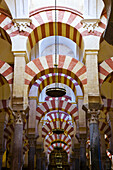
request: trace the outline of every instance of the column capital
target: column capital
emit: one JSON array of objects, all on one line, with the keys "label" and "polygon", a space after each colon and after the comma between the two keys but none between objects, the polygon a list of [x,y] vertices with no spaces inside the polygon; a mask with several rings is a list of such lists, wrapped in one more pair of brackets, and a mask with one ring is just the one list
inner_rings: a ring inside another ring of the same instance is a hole
[{"label": "column capital", "polygon": [[80,146],[81,147],[85,147],[86,145],[86,138],[79,138]]},{"label": "column capital", "polygon": [[91,114],[89,121],[89,124],[94,123],[98,123],[98,114]]},{"label": "column capital", "polygon": [[13,120],[15,120],[15,124],[23,124],[23,120],[26,118],[26,114],[25,111],[13,111],[13,114],[15,119]]},{"label": "column capital", "polygon": [[37,153],[42,153],[44,150],[43,143],[40,143],[36,144],[36,153],[39,154]]},{"label": "column capital", "polygon": [[30,147],[35,147],[36,145],[36,141],[37,139],[35,135],[33,134],[29,134],[27,135]]}]

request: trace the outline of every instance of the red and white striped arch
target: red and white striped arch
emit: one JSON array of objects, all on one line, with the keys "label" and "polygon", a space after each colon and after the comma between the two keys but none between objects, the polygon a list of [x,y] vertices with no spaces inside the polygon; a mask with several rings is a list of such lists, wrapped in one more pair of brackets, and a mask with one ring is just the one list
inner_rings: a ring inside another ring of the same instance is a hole
[{"label": "red and white striped arch", "polygon": [[47,121],[49,122],[53,121],[57,121],[58,120],[58,116],[59,118],[62,122],[64,122],[68,121],[69,122],[73,120],[70,120],[70,117],[68,113],[61,111],[59,111],[59,116],[58,114],[58,110],[54,111],[53,111],[47,114]]},{"label": "red and white striped arch", "polygon": [[[34,14],[36,15],[31,16],[32,22],[32,27],[33,29],[31,33],[29,34],[27,43],[28,51],[29,51],[34,47],[37,42],[43,38],[45,38],[49,36],[54,36],[55,34],[55,12],[54,8],[53,10],[48,9],[50,10],[45,11],[45,10],[39,13]],[[71,12],[64,10],[56,10],[57,16],[57,23],[58,27],[57,31],[57,35],[62,36],[69,38],[75,42],[81,48],[83,48],[83,40],[81,32],[83,32],[83,27],[81,23],[81,21],[83,18],[81,16]]]},{"label": "red and white striped arch", "polygon": [[50,145],[47,152],[48,152],[49,155],[52,151],[53,151],[55,147],[62,147],[67,153],[68,155],[70,151],[70,150],[68,146],[62,143],[55,143],[51,145]]},{"label": "red and white striped arch", "polygon": [[99,121],[99,127],[100,131],[101,131],[108,136],[109,139],[111,136],[111,128],[109,124],[105,122]]},{"label": "red and white striped arch", "polygon": [[40,77],[33,85],[36,85],[34,86],[38,87],[38,98],[40,94],[43,89],[48,85],[56,82],[56,81],[60,83],[64,84],[70,87],[73,91],[76,96],[76,87],[78,84],[73,78],[65,74],[59,73],[60,74],[50,73],[52,74],[48,74]]},{"label": "red and white striped arch", "polygon": [[100,84],[102,84],[107,76],[111,73],[113,72],[113,57],[110,58],[102,62],[99,66],[99,78]]},{"label": "red and white striped arch", "polygon": [[[30,52],[30,51],[35,45],[38,41],[49,36],[54,36],[55,34],[55,10],[50,8],[47,10],[48,9],[41,11],[40,11],[32,15],[30,18],[32,21],[31,26],[26,28],[26,31],[23,31],[19,32],[17,27],[14,27],[14,25],[12,21],[9,17],[2,13],[1,12],[0,19],[0,27],[4,29],[8,34],[11,37],[13,37],[19,34],[23,36],[24,36],[28,37],[27,46],[28,51]],[[104,31],[106,27],[107,23],[107,18],[106,13],[102,14],[101,18],[101,22],[100,22],[98,27],[96,28],[95,29],[94,33],[89,33],[87,29],[81,24],[82,17],[76,13],[73,12],[65,9],[66,10],[61,9],[57,9],[56,11],[57,13],[57,23],[58,27],[57,32],[59,36],[63,36],[68,38],[74,41],[79,47],[83,49],[83,36],[87,36],[91,35],[98,36],[100,37]]]},{"label": "red and white striped arch", "polygon": [[[74,128],[72,122],[69,117],[69,115],[64,112],[59,112],[59,113],[56,111],[48,113],[47,118],[46,116],[47,121],[42,128],[42,136],[44,139],[47,135],[47,134],[52,132],[52,129],[61,128],[59,129],[64,129],[66,134],[67,134],[72,138],[74,135]],[[59,126],[60,124],[60,128]]]},{"label": "red and white striped arch", "polygon": [[72,127],[72,125],[67,122],[68,121],[64,122],[60,120],[54,121],[56,120],[51,120],[51,121],[46,123],[42,128],[42,137],[45,138],[48,134],[52,132],[53,129],[59,129],[57,128],[64,129],[65,133],[71,137],[71,139],[74,135],[74,127]]},{"label": "red and white striped arch", "polygon": [[69,116],[70,114],[72,118],[75,122],[78,118],[78,110],[76,104],[73,104],[66,101],[58,100],[60,101],[54,100],[50,101],[47,101],[39,105],[36,110],[36,117],[37,123],[39,123],[42,117],[47,113],[54,110],[60,110],[65,112],[69,114]]},{"label": "red and white striped arch", "polygon": [[113,99],[102,99],[103,103],[103,106],[102,111],[103,111],[106,116],[108,112],[113,110]]},{"label": "red and white striped arch", "polygon": [[[105,134],[106,134],[109,139],[111,136],[111,127],[110,126],[107,122],[99,121],[99,130]],[[88,124],[88,126],[89,126],[89,125]],[[88,128],[89,130],[89,127]]]},{"label": "red and white striped arch", "polygon": [[48,148],[51,144],[51,143],[56,141],[60,142],[60,141],[65,143],[65,145],[66,143],[68,147],[71,147],[72,143],[70,137],[63,134],[57,135],[58,134],[54,134],[52,135],[48,135],[45,140],[44,143],[46,148],[47,147]]},{"label": "red and white striped arch", "polygon": [[[44,56],[37,58],[34,60],[28,63],[25,68],[25,86],[26,90],[31,87],[38,78],[42,76],[50,73],[54,73],[55,71],[55,66],[54,68],[55,60],[55,55],[47,55],[49,56]],[[63,73],[70,76],[74,79],[75,79],[82,89],[83,90],[86,86],[87,82],[86,71],[86,66],[84,65],[79,61],[69,56],[61,55],[57,55],[58,72],[61,73]]]},{"label": "red and white striped arch", "polygon": [[[83,36],[88,36],[92,34],[93,33],[88,33],[87,29],[83,27],[83,26],[81,23],[82,17],[76,13],[71,12],[69,11],[63,10],[59,9],[61,10],[56,10],[57,16],[57,23],[58,27],[57,31],[57,35],[66,37],[72,40],[82,49],[83,49]],[[37,13],[31,17],[32,21],[32,24],[33,30],[30,35],[29,33],[27,44],[28,50],[29,52],[37,42],[43,38],[50,36],[54,36],[55,34],[55,10],[52,10],[48,9],[50,10],[46,10],[39,12],[41,13]],[[99,23],[99,27],[97,27],[93,34],[95,36],[101,36],[106,27],[107,23],[106,14],[103,14],[101,18],[101,22]]]},{"label": "red and white striped arch", "polygon": [[7,81],[10,87],[10,93],[12,91],[13,77],[13,69],[10,65],[5,62],[0,60],[0,73]]}]

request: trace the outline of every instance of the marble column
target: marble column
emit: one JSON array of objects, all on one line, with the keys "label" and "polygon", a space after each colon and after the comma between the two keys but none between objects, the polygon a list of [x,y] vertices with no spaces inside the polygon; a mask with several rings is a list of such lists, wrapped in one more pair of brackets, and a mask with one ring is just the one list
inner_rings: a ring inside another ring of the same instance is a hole
[{"label": "marble column", "polygon": [[28,159],[28,164],[29,170],[34,170],[34,163],[35,149],[36,143],[36,139],[35,135],[30,135],[32,134],[28,135],[29,145]]},{"label": "marble column", "polygon": [[100,139],[99,135],[99,131],[98,120],[98,116],[96,112],[95,111],[95,115],[93,111],[93,115],[91,112],[90,124],[89,122],[90,136],[90,142],[91,158],[91,170],[98,170],[96,169],[100,170],[101,168],[100,153],[100,144],[99,139],[100,141],[99,137]]},{"label": "marble column", "polygon": [[43,151],[41,158],[42,156],[42,162],[41,160],[42,168],[44,170],[46,170],[46,156],[44,152]]},{"label": "marble column", "polygon": [[39,148],[40,147],[36,148],[36,170],[42,170],[42,161],[43,163],[42,158],[43,149],[41,147]]},{"label": "marble column", "polygon": [[14,131],[13,146],[13,155],[12,166],[11,170],[22,170],[23,158],[23,116],[25,116],[25,112],[15,111],[15,120]]},{"label": "marble column", "polygon": [[78,144],[76,148],[73,149],[72,160],[72,170],[80,170],[79,164],[80,150],[80,145]]},{"label": "marble column", "polygon": [[79,138],[80,146],[80,159],[79,157],[80,170],[86,170],[86,139],[84,136],[83,138]]}]

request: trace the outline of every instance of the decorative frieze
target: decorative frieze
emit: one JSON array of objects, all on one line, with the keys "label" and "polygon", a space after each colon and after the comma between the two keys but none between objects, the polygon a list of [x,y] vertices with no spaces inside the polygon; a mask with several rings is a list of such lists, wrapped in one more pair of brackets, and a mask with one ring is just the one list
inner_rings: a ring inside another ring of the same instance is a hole
[{"label": "decorative frieze", "polygon": [[26,31],[26,28],[30,26],[31,20],[32,19],[27,18],[29,19],[25,19],[21,18],[23,19],[20,18],[18,19],[14,19],[12,20],[14,24],[14,27],[17,27],[19,31],[19,32],[24,31]]},{"label": "decorative frieze", "polygon": [[100,19],[84,19],[80,22],[83,24],[83,28],[85,28],[89,31],[87,32],[95,32],[93,31],[97,28],[100,21]]}]

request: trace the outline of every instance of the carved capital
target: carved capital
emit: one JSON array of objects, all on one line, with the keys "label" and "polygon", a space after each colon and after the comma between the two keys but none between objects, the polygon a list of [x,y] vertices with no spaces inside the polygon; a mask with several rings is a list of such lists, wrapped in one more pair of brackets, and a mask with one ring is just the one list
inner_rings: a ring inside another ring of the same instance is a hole
[{"label": "carved capital", "polygon": [[81,147],[86,147],[86,138],[79,138],[80,146]]},{"label": "carved capital", "polygon": [[15,111],[13,112],[15,120],[14,118],[15,121],[15,124],[23,124],[23,121],[26,117],[26,113],[23,111]]},{"label": "carved capital", "polygon": [[100,21],[100,19],[84,19],[80,22],[83,24],[83,28],[85,28],[89,31],[87,32],[94,32],[95,28],[97,28]]},{"label": "carved capital", "polygon": [[89,124],[94,123],[98,123],[98,114],[91,114],[91,116],[89,120]]},{"label": "carved capital", "polygon": [[31,147],[35,147],[36,145],[36,139],[35,135],[30,135],[32,134],[28,135],[29,146]]},{"label": "carved capital", "polygon": [[20,32],[22,31],[26,31],[26,29],[29,25],[30,27],[31,19],[28,18],[27,20],[27,18],[23,19],[24,18],[20,19],[22,18],[18,19],[14,19],[12,20],[14,24],[14,27],[17,27]]}]

